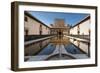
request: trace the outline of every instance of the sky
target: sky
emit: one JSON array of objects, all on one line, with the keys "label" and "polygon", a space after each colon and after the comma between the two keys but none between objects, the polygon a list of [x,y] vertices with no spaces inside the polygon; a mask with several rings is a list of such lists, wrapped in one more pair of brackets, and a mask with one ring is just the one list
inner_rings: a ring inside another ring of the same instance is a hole
[{"label": "sky", "polygon": [[90,14],[78,13],[71,13],[57,12],[49,12],[35,11],[28,11],[30,14],[45,24],[49,26],[51,25],[49,24],[54,24],[54,20],[57,18],[60,19],[64,19],[65,23],[65,24],[69,24],[69,25],[73,26],[83,19]]}]

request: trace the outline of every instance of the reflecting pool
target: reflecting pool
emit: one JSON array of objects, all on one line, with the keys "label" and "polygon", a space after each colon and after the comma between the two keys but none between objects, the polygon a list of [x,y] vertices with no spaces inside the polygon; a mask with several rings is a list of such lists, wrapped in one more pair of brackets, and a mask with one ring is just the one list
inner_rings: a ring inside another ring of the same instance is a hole
[{"label": "reflecting pool", "polygon": [[34,42],[31,44],[25,45],[24,48],[25,46],[24,51],[24,60],[25,62],[30,61],[38,61],[53,60],[60,60],[75,59],[83,59],[88,58],[90,57],[89,52],[89,46],[90,46],[87,42],[83,42],[78,40],[71,39],[67,37],[63,36],[65,37],[60,38],[58,37],[54,37],[40,41],[36,42]]}]

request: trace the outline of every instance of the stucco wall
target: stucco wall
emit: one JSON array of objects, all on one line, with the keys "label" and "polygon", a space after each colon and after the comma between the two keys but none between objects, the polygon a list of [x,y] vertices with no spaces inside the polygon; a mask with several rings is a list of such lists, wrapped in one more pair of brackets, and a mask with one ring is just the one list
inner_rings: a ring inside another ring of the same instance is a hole
[{"label": "stucco wall", "polygon": [[[79,25],[79,29],[80,33],[78,34],[82,35],[84,34],[85,35],[89,35],[90,25],[90,19],[89,19],[85,21],[80,24]],[[77,31],[78,33],[78,25],[70,29],[70,34],[74,35],[78,35]]]},{"label": "stucco wall", "polygon": [[45,35],[50,34],[48,32],[51,30],[47,27],[43,25],[42,26],[42,32],[43,30],[42,34]]},{"label": "stucco wall", "polygon": [[[27,17],[27,21],[25,21],[25,25],[24,28],[25,26],[24,30],[27,29],[28,31],[28,35],[40,35],[40,25],[42,25],[42,31],[41,35],[47,35],[50,30],[49,28],[35,20],[31,18],[26,15],[24,16]],[[25,32],[24,33],[25,35]]]},{"label": "stucco wall", "polygon": [[71,29],[70,30],[70,34],[77,35],[77,26]]},{"label": "stucco wall", "polygon": [[88,19],[88,20],[84,22],[81,24],[80,25],[80,35],[84,34],[85,35],[89,35],[90,23],[90,19]]}]

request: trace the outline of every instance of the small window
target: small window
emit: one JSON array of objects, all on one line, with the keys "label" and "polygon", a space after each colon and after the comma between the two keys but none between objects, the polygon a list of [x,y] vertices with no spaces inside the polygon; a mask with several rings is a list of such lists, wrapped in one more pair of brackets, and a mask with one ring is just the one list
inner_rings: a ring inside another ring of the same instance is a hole
[{"label": "small window", "polygon": [[25,30],[25,34],[27,37],[28,33],[28,29]]},{"label": "small window", "polygon": [[26,17],[23,19],[26,21],[28,21],[28,18]]}]

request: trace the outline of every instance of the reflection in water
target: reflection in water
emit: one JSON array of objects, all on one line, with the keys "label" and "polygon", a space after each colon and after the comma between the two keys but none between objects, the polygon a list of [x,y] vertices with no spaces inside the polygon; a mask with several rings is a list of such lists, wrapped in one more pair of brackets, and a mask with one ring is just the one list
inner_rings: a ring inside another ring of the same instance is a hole
[{"label": "reflection in water", "polygon": [[77,47],[71,43],[66,45],[65,44],[65,49],[66,49],[68,53],[75,54],[82,54],[83,52],[82,51],[77,48],[79,47]]},{"label": "reflection in water", "polygon": [[43,48],[47,46],[50,41],[50,39],[46,40],[45,40],[34,43],[29,45],[25,46],[25,51],[24,49],[25,53],[25,56],[31,56],[35,55],[43,49]]},{"label": "reflection in water", "polygon": [[72,43],[79,48],[79,49],[88,54],[89,53],[89,49],[90,47],[89,43],[85,42],[84,42],[77,40],[70,39],[71,43]]},{"label": "reflection in water", "polygon": [[77,40],[78,45],[76,46],[80,47],[80,42],[81,41]]},{"label": "reflection in water", "polygon": [[55,45],[51,43],[49,45],[44,48],[44,49],[40,51],[41,52],[37,54],[39,55],[47,55],[51,54],[54,50],[55,49]]},{"label": "reflection in water", "polygon": [[[37,42],[34,43],[29,45],[25,46],[25,51],[24,49],[25,55],[24,53],[25,57],[25,61],[33,61],[48,60],[59,60],[64,59],[62,60],[67,59],[73,59],[77,58],[77,59],[81,58],[85,56],[84,54],[88,54],[89,57],[89,44],[85,43],[87,42],[83,42],[73,39],[75,40],[71,39],[70,39],[66,37],[62,37],[58,36],[60,37],[55,37],[48,39]],[[82,55],[79,55],[80,54]],[[86,57],[87,59],[87,56]]]}]

